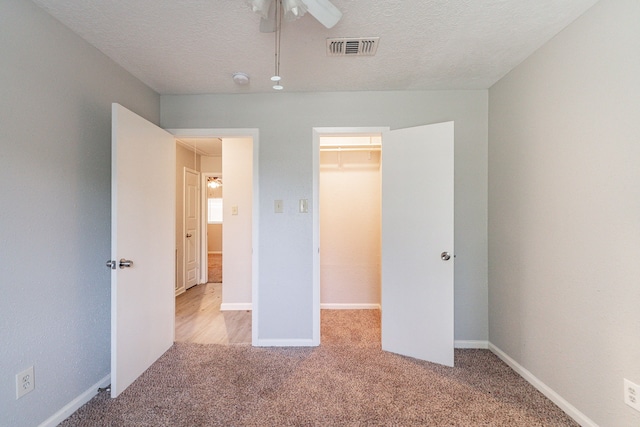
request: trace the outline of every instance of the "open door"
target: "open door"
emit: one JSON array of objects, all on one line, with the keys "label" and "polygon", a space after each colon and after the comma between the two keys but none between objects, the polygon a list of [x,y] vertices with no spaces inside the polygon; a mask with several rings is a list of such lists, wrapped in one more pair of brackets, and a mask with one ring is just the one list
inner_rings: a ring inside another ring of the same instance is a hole
[{"label": "open door", "polygon": [[185,289],[188,289],[198,284],[200,272],[200,257],[199,253],[200,247],[200,213],[199,209],[200,193],[200,188],[199,184],[200,176],[200,172],[184,167],[183,216],[183,232],[184,236],[183,245],[183,268]]},{"label": "open door", "polygon": [[172,346],[174,338],[175,218],[175,141],[172,135],[118,104],[112,104],[112,258],[108,264],[112,268],[111,279],[111,397],[116,397],[123,391],[168,349]]},{"label": "open door", "polygon": [[382,146],[382,349],[388,351],[449,366],[454,364],[454,293],[453,284],[454,262],[453,252],[454,236],[454,126],[453,122],[383,132]]}]

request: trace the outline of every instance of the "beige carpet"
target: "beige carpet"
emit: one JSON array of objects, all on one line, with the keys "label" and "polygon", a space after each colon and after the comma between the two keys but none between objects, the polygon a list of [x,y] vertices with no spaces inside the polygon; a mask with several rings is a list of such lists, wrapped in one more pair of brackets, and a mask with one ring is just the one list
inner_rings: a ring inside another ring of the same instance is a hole
[{"label": "beige carpet", "polygon": [[208,254],[208,283],[222,283],[222,254]]},{"label": "beige carpet", "polygon": [[379,311],[322,311],[322,346],[315,348],[253,348],[247,345],[226,346],[177,343],[117,399],[110,399],[106,393],[100,394],[60,425],[67,426],[578,426],[561,411],[488,350],[455,350],[455,368],[445,367],[385,352],[380,349]]}]

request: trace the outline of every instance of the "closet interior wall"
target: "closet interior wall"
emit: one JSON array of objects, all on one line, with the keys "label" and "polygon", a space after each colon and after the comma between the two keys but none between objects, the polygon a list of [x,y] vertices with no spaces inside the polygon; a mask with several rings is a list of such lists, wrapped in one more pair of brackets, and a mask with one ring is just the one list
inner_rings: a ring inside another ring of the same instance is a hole
[{"label": "closet interior wall", "polygon": [[[356,137],[346,138],[322,137],[321,141],[320,164],[320,256],[321,308],[380,308],[381,212],[381,177],[380,168],[381,152],[379,148],[363,149],[352,149],[349,145],[362,145]],[[335,146],[339,142],[345,145]],[[332,144],[328,150],[326,144]]]}]

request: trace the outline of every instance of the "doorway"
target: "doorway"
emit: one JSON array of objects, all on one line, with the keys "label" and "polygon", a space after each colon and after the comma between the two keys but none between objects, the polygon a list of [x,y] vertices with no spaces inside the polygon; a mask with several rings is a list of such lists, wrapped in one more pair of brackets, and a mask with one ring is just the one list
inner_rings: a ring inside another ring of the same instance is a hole
[{"label": "doorway", "polygon": [[224,192],[223,179],[220,166],[220,172],[203,172],[201,181],[202,195],[202,216],[207,219],[202,223],[206,224],[206,231],[203,235],[205,239],[202,244],[202,250],[203,254],[201,261],[203,266],[202,271],[201,283],[223,283],[223,265],[222,261],[223,253],[223,234]]},{"label": "doorway", "polygon": [[321,277],[320,186],[320,139],[324,136],[345,136],[382,134],[381,183],[381,292],[380,296],[381,314],[381,345],[384,350],[453,367],[453,212],[454,176],[453,171],[454,125],[452,121],[395,130],[377,129],[313,128],[314,204],[314,241],[318,250],[313,263],[314,282],[313,295],[314,301],[313,338],[318,345],[320,340],[320,318],[322,295]]},{"label": "doorway", "polygon": [[[215,304],[223,330],[235,325],[241,323],[244,329],[242,343],[253,343],[255,311],[253,296],[257,274],[257,225],[258,221],[257,208],[258,193],[257,178],[258,131],[251,129],[226,130],[204,129],[174,129],[169,131],[179,140],[193,143],[194,161],[200,174],[200,216],[201,222],[199,284],[191,294],[201,293],[208,302],[200,300],[189,304],[205,304],[210,308]],[[212,254],[222,258],[223,283],[208,276],[208,257]],[[205,141],[215,140],[219,146],[213,156],[206,154]],[[211,220],[212,208],[222,212],[222,218]],[[206,337],[200,333],[205,342],[216,342],[212,336]],[[184,330],[196,330],[193,324]],[[230,336],[228,343],[238,343]],[[211,188],[207,183],[215,183],[216,188]],[[210,201],[219,204],[210,208]],[[210,317],[205,323],[212,324]],[[176,317],[176,326],[180,320]]]},{"label": "doorway", "polygon": [[320,309],[338,310],[343,309],[380,309],[380,252],[381,248],[380,233],[380,187],[381,133],[388,128],[315,128],[314,136],[314,246],[318,248],[318,256],[314,258],[314,307],[320,308],[314,311],[314,343],[320,344]]},{"label": "doorway", "polygon": [[365,135],[341,136],[327,135],[320,137],[320,170],[319,175],[321,309],[380,309],[381,206],[381,134]]},{"label": "doorway", "polygon": [[[324,135],[320,137],[319,175],[320,247],[321,338],[323,343],[380,343],[381,261],[381,133],[365,135]],[[344,334],[341,325],[347,324],[358,325],[358,334]]]}]

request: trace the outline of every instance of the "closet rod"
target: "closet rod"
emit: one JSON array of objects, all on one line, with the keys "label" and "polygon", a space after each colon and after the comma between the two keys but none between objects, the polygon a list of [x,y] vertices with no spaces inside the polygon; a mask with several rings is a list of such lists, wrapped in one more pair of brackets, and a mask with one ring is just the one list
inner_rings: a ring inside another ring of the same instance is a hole
[{"label": "closet rod", "polygon": [[381,146],[373,147],[324,147],[320,146],[320,151],[335,151],[339,152],[356,151],[381,151]]}]

